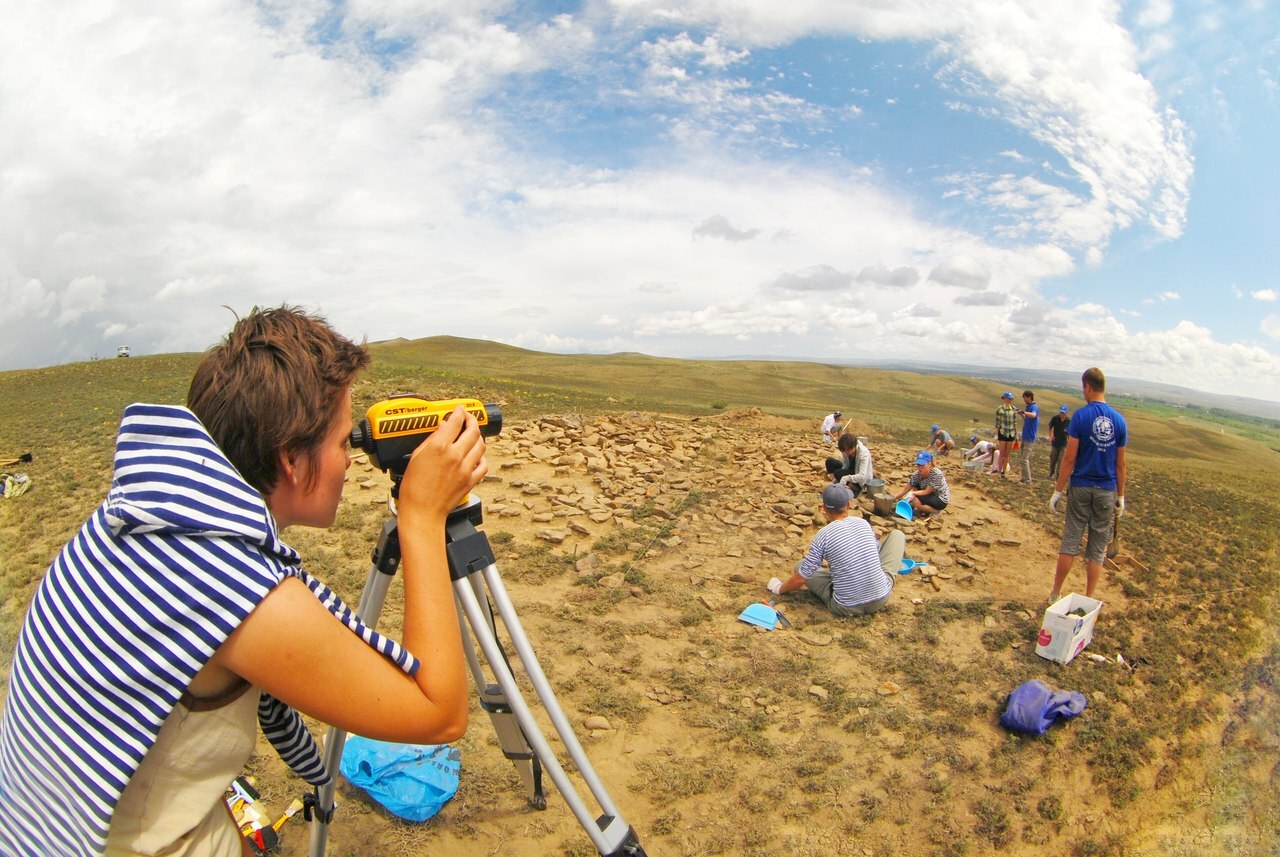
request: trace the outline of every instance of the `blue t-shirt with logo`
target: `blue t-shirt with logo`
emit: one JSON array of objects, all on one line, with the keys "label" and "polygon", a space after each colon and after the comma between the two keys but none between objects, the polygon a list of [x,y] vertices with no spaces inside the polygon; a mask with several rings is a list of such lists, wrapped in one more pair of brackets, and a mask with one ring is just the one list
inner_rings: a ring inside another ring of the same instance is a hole
[{"label": "blue t-shirt with logo", "polygon": [[1116,461],[1118,449],[1127,445],[1127,425],[1122,415],[1105,402],[1092,402],[1077,410],[1072,417],[1067,430],[1069,436],[1077,439],[1078,444],[1074,468],[1069,485],[1098,487],[1110,490],[1117,489]]},{"label": "blue t-shirt with logo", "polygon": [[1032,402],[1027,404],[1024,409],[1024,416],[1021,437],[1022,442],[1035,442],[1037,438],[1038,422],[1039,409],[1036,403]]}]

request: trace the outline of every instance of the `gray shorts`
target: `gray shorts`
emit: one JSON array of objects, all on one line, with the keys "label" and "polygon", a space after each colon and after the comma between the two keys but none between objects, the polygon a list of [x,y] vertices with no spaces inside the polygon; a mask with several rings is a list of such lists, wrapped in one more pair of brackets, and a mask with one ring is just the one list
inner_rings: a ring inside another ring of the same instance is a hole
[{"label": "gray shorts", "polygon": [[1115,508],[1115,490],[1084,486],[1068,487],[1066,501],[1065,524],[1059,553],[1074,556],[1078,554],[1081,541],[1087,530],[1088,536],[1085,558],[1088,562],[1102,563],[1105,559],[1106,548],[1110,539]]}]

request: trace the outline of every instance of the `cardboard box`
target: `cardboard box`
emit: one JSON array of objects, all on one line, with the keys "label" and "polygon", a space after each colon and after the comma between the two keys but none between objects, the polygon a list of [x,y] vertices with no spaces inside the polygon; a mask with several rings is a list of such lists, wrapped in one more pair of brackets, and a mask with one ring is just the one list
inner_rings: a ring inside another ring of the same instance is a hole
[{"label": "cardboard box", "polygon": [[[1064,664],[1068,663],[1088,645],[1092,638],[1093,630],[1102,602],[1076,593],[1072,593],[1047,607],[1037,641],[1036,654],[1044,658]],[[1068,615],[1078,608],[1084,608],[1085,616]]]}]

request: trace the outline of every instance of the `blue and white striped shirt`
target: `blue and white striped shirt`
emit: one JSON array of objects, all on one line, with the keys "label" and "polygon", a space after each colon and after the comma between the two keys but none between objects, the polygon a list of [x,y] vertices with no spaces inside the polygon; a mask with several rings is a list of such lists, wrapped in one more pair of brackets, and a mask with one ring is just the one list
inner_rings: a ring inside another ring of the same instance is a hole
[{"label": "blue and white striped shirt", "polygon": [[830,522],[819,531],[796,571],[807,580],[820,569],[825,558],[830,570],[835,601],[846,607],[853,607],[884,598],[892,590],[892,580],[885,574],[879,555],[879,547],[871,527],[862,517],[851,516]]},{"label": "blue and white striped shirt", "polygon": [[[30,606],[16,646],[8,696],[0,723],[0,855],[101,855],[115,806],[163,723],[194,676],[262,598],[287,576],[298,577],[338,619],[410,675],[416,672],[419,662],[395,643],[366,627],[335,594],[300,568],[298,554],[282,542],[262,496],[242,479],[191,411],[181,407],[134,404],[125,410],[117,441],[113,482],[106,500],[51,565]],[[329,780],[315,743],[296,711],[263,693],[258,716],[265,734],[297,775],[316,785]]]}]

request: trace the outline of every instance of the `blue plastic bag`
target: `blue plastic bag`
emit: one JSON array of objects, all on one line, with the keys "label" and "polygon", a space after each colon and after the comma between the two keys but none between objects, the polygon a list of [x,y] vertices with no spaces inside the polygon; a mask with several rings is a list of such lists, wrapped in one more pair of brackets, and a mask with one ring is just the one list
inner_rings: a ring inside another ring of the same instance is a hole
[{"label": "blue plastic bag", "polygon": [[374,800],[397,816],[410,821],[424,821],[434,816],[457,791],[460,771],[460,751],[447,745],[418,745],[381,742],[351,734],[346,741],[339,766],[342,773],[351,783],[361,788]]},{"label": "blue plastic bag", "polygon": [[1009,730],[1035,735],[1043,735],[1054,722],[1061,718],[1075,717],[1087,706],[1085,695],[1077,691],[1055,691],[1040,680],[1028,680],[1009,694],[1005,710],[1000,717],[1000,724]]}]

